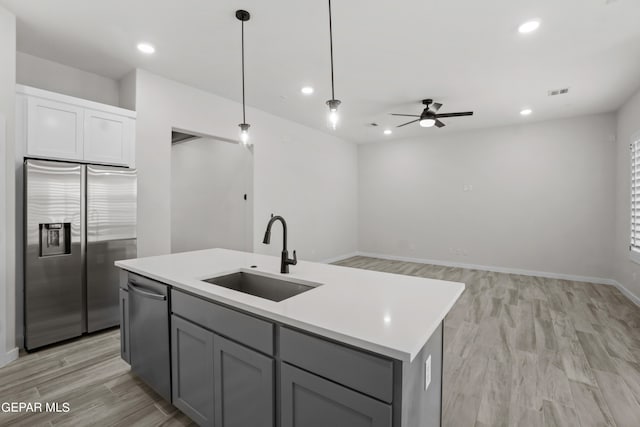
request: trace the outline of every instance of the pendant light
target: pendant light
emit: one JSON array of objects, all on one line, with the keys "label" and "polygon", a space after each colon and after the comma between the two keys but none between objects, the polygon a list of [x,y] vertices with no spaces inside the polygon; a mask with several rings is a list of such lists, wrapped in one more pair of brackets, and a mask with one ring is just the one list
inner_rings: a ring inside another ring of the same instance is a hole
[{"label": "pendant light", "polygon": [[241,21],[242,61],[242,100],[243,116],[243,120],[241,124],[239,124],[240,130],[240,139],[245,146],[249,146],[249,131],[250,125],[246,123],[246,115],[245,92],[245,72],[244,49],[244,23],[250,19],[250,12],[243,10],[237,10],[235,14],[236,18]]},{"label": "pendant light", "polygon": [[329,22],[330,44],[331,72],[331,78],[332,98],[326,102],[329,108],[329,113],[328,118],[330,126],[335,130],[339,121],[338,108],[341,103],[340,100],[335,99],[334,76],[333,51],[332,24],[331,0],[328,0],[329,10]]}]

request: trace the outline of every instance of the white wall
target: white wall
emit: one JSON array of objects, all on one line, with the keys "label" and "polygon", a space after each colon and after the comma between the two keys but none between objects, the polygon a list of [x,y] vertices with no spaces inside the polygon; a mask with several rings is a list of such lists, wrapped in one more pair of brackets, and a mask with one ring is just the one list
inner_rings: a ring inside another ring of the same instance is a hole
[{"label": "white wall", "polygon": [[0,212],[0,362],[0,366],[18,356],[15,344],[15,199],[15,177],[14,160],[15,140],[14,136],[15,120],[15,89],[16,21],[15,16],[0,6],[0,115],[4,116],[6,123],[4,134],[4,142],[0,144],[0,152],[2,156],[0,163]]},{"label": "white wall", "polygon": [[127,74],[120,79],[118,83],[119,89],[118,97],[119,99],[119,106],[123,108],[135,111],[136,109],[136,70],[133,70]]},{"label": "white wall", "polygon": [[618,112],[617,117],[616,198],[615,246],[613,272],[613,278],[621,284],[631,293],[635,296],[635,300],[640,304],[640,266],[629,259],[630,231],[630,150],[629,146],[632,141],[632,136],[640,131],[640,91],[637,91],[622,107]]},{"label": "white wall", "polygon": [[[355,145],[326,133],[320,132],[253,108],[247,108],[247,120],[251,125],[251,139],[254,144],[254,247],[257,252],[276,254],[281,250],[277,231],[270,246],[261,245],[262,234],[272,212],[283,215],[289,223],[289,247],[297,250],[301,259],[321,260],[356,251],[357,241],[357,150]],[[172,127],[222,138],[237,139],[242,105],[232,101],[152,74],[138,69],[136,80],[137,137],[136,161],[139,174],[138,187],[138,247],[140,256],[169,253],[171,249],[171,223],[170,178],[171,154],[170,133]]]},{"label": "white wall", "polygon": [[[359,146],[359,249],[365,252],[523,270],[611,279],[614,219],[615,117],[609,114],[452,134],[438,135],[437,129],[425,130],[425,138],[363,145]],[[473,191],[463,191],[465,185],[473,185]]]},{"label": "white wall", "polygon": [[[253,191],[253,157],[251,151],[243,145],[209,138],[198,139],[173,145],[171,152],[171,253],[218,247],[252,252],[253,248]],[[246,193],[247,201],[243,200]]]},{"label": "white wall", "polygon": [[119,106],[119,86],[117,81],[108,78],[24,53],[17,51],[16,62],[18,83],[38,88],[81,98],[111,105]]}]

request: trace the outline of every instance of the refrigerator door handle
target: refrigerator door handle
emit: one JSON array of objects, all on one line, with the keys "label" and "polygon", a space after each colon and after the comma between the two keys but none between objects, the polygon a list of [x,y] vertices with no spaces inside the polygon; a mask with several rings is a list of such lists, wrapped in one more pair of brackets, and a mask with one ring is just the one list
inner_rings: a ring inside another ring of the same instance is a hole
[{"label": "refrigerator door handle", "polygon": [[166,295],[158,294],[144,290],[136,286],[131,282],[128,283],[128,288],[129,290],[142,296],[163,301],[167,299]]}]

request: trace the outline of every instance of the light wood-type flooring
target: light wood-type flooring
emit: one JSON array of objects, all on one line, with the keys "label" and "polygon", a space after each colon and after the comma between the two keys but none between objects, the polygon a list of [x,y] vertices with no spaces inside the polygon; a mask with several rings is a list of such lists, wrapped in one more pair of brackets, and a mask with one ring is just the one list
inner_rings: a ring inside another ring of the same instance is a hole
[{"label": "light wood-type flooring", "polygon": [[444,393],[444,425],[454,427],[477,426],[580,426],[584,427],[599,426],[640,427],[640,309],[619,292],[615,287],[570,281],[359,257],[355,257],[338,263],[340,265],[465,283],[467,288],[445,320]]},{"label": "light wood-type flooring", "polygon": [[[444,425],[454,427],[477,426],[640,426],[640,309],[613,287],[568,281],[359,257],[336,263],[345,266],[454,281],[464,282],[468,287],[445,320]],[[0,414],[0,425],[49,426],[177,426],[192,425],[187,417],[168,404],[130,373],[128,365],[120,360],[118,330],[112,330],[22,356],[16,362],[0,369],[0,402],[70,402],[71,412],[55,414]]]},{"label": "light wood-type flooring", "polygon": [[0,413],[0,426],[71,426],[84,427],[123,426],[180,426],[195,425],[185,416],[130,373],[129,365],[120,359],[120,335],[117,329],[77,339],[71,342],[20,356],[18,360],[0,369],[0,403],[5,402],[68,402],[71,408],[68,413],[46,413],[14,414]]}]

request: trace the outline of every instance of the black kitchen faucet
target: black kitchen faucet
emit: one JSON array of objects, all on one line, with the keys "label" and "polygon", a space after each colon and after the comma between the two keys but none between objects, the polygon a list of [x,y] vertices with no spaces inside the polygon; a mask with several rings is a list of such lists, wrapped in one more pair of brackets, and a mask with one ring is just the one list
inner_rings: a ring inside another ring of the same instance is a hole
[{"label": "black kitchen faucet", "polygon": [[289,274],[289,265],[297,265],[297,257],[295,249],[293,252],[293,259],[288,259],[287,242],[287,225],[285,219],[281,216],[273,216],[273,214],[267,226],[263,241],[264,244],[269,244],[271,235],[271,228],[275,221],[281,221],[283,228],[283,249],[281,255],[281,273],[285,274]]}]

